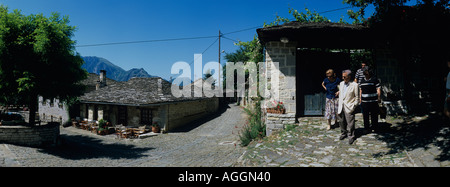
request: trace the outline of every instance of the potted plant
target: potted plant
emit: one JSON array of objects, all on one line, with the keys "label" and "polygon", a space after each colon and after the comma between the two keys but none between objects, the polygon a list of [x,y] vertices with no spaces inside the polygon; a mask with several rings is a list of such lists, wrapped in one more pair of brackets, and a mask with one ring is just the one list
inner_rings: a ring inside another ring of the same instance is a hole
[{"label": "potted plant", "polygon": [[102,119],[98,121],[98,127],[99,127],[97,131],[97,134],[100,135],[106,135],[108,131],[107,128],[107,121]]},{"label": "potted plant", "polygon": [[160,132],[160,128],[157,122],[153,122],[152,125],[152,132],[155,133],[159,133]]},{"label": "potted plant", "polygon": [[284,105],[283,102],[279,102],[273,101],[272,104],[273,107],[271,108],[267,108],[267,113],[283,114],[284,114],[286,110]]}]

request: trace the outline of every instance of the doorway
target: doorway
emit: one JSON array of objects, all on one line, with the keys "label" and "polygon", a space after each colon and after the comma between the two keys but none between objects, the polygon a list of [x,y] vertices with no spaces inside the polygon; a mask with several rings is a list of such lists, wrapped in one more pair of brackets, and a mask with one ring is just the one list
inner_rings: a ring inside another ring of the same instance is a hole
[{"label": "doorway", "polygon": [[118,124],[120,124],[124,126],[127,126],[128,125],[127,120],[128,122],[127,118],[128,120],[127,111],[127,107],[125,106],[118,106]]},{"label": "doorway", "polygon": [[350,68],[350,57],[349,53],[330,50],[320,50],[300,49],[297,50],[296,63],[296,77],[297,113],[298,116],[319,116],[324,115],[325,107],[325,91],[321,85],[326,76],[325,73],[328,69],[334,69],[337,77],[341,78],[341,74],[342,70]]}]

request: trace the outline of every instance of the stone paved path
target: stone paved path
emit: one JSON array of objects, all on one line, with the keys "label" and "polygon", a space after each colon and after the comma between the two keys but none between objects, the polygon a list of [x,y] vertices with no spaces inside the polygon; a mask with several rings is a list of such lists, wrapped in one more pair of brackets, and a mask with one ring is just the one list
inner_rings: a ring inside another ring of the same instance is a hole
[{"label": "stone paved path", "polygon": [[450,166],[450,124],[432,116],[405,118],[398,118],[388,117],[388,122],[383,124],[380,132],[362,135],[362,123],[361,114],[357,115],[357,132],[359,136],[354,145],[349,145],[347,140],[339,140],[339,129],[326,131],[326,123],[322,117],[301,118],[299,126],[290,126],[284,131],[259,141],[252,142],[247,148],[240,147],[238,134],[245,120],[245,115],[239,107],[231,105],[226,111],[180,131],[137,140],[119,140],[112,136],[100,136],[81,130],[70,127],[61,129],[61,136],[64,141],[63,146],[52,148],[39,149],[5,144],[0,144],[0,166],[68,166],[81,167],[104,166],[242,166],[320,167],[335,166],[351,167],[414,166]]},{"label": "stone paved path", "polygon": [[[234,105],[228,105],[231,106],[227,110],[200,123],[192,124],[188,129],[180,129],[179,132],[173,132],[143,139],[127,140],[119,140],[113,136],[100,136],[92,134],[89,132],[70,127],[61,129],[61,136],[64,141],[62,146],[53,148],[39,149],[5,144],[7,148],[0,149],[0,166],[34,166],[67,166],[71,167],[120,166],[182,166],[220,166],[234,166],[245,150],[246,149],[239,146],[239,138],[238,133],[244,122],[245,117],[242,109]],[[7,156],[3,153],[9,152]]]},{"label": "stone paved path", "polygon": [[362,135],[362,118],[361,114],[357,114],[357,134],[359,137],[353,145],[348,145],[348,139],[343,140],[339,140],[340,132],[339,128],[328,131],[326,129],[326,123],[322,117],[318,117],[300,118],[300,126],[291,126],[284,131],[258,142],[254,142],[250,144],[242,162],[240,166],[257,166],[318,167],[326,167],[330,166],[341,167],[387,167],[444,166],[450,166],[450,124],[444,124],[444,122],[436,117],[416,117],[407,119],[395,118],[389,117],[387,123],[383,123],[380,132]]}]

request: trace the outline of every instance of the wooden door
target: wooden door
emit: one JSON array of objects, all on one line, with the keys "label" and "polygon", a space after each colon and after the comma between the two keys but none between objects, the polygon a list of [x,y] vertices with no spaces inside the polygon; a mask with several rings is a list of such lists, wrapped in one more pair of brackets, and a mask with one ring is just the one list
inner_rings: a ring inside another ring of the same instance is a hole
[{"label": "wooden door", "polygon": [[305,115],[324,115],[325,108],[325,94],[321,93],[318,93],[314,94],[309,94],[304,96],[305,102],[304,116]]}]

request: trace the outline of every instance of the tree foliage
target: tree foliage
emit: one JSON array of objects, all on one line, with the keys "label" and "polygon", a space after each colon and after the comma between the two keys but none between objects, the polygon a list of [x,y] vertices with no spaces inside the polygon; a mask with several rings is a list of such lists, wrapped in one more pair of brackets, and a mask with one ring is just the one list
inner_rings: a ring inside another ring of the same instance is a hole
[{"label": "tree foliage", "polygon": [[[435,108],[441,108],[442,103],[438,98],[445,93],[442,87],[444,82],[439,80],[449,72],[446,71],[447,61],[450,57],[448,54],[450,40],[447,36],[450,31],[450,17],[449,0],[419,0],[415,1],[407,0],[345,0],[343,2],[364,10],[368,5],[372,5],[376,8],[374,13],[367,22],[367,26],[373,31],[372,37],[376,37],[381,44],[392,52],[392,57],[398,61],[400,67],[403,67],[401,78],[404,83],[403,93],[399,94],[395,93],[391,93],[395,99],[405,99],[409,104],[409,108],[414,112],[424,112],[424,102],[432,102]],[[414,93],[423,91],[430,93],[429,96],[421,97],[417,97]],[[418,74],[422,76],[420,80],[414,78]]]},{"label": "tree foliage", "polygon": [[[61,17],[58,13],[54,13],[50,16],[46,17],[42,14],[24,16],[18,9],[11,12],[4,6],[0,6],[0,103],[9,104],[29,104],[31,114],[36,111],[37,101],[38,95],[42,96],[47,99],[59,98],[61,100],[66,101],[82,93],[84,87],[78,83],[87,77],[87,72],[80,67],[84,62],[78,53],[75,52],[75,41],[71,39],[76,29],[75,27],[69,25],[69,20],[67,16]],[[34,115],[30,115],[30,123],[34,122]]]},{"label": "tree foliage", "polygon": [[[372,15],[372,22],[376,21],[381,22],[386,21],[393,17],[392,13],[400,7],[405,7],[407,3],[412,2],[412,0],[343,0],[343,3],[351,5],[351,6],[360,8],[358,12],[364,16],[365,9],[370,5],[374,5],[375,9],[374,15]],[[417,0],[415,5],[410,6],[415,8],[425,10],[422,8],[429,7],[434,7],[441,10],[437,12],[441,12],[449,7],[449,0]]]}]

